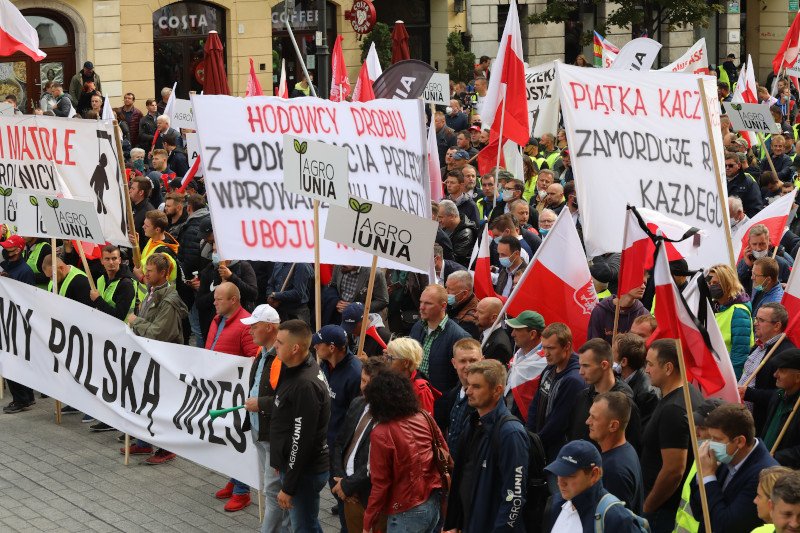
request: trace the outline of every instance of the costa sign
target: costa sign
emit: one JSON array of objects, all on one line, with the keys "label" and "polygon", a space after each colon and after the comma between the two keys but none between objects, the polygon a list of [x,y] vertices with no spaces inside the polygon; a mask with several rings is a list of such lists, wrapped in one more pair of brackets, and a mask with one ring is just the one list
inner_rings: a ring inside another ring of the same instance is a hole
[{"label": "costa sign", "polygon": [[162,29],[181,29],[185,30],[197,28],[203,28],[208,26],[206,16],[202,14],[198,15],[194,14],[189,15],[175,16],[163,16],[158,19],[158,26]]},{"label": "costa sign", "polygon": [[371,0],[355,0],[351,10],[345,12],[345,19],[350,21],[353,29],[358,34],[366,34],[370,32],[376,23],[376,10]]}]

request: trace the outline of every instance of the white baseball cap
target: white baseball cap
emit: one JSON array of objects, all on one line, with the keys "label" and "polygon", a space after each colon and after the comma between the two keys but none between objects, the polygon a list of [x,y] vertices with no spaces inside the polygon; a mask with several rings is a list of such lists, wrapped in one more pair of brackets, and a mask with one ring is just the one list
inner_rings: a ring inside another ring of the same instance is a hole
[{"label": "white baseball cap", "polygon": [[280,320],[278,312],[273,307],[268,304],[261,304],[255,308],[251,316],[239,320],[241,323],[247,325],[251,325],[260,322],[279,324]]}]

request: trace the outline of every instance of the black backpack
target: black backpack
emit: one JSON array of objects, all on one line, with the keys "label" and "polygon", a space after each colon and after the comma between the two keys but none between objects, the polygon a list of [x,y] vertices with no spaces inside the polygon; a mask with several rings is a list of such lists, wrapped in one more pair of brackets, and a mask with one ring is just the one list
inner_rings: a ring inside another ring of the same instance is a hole
[{"label": "black backpack", "polygon": [[529,442],[528,472],[527,483],[525,488],[526,500],[521,513],[526,531],[539,531],[543,523],[547,501],[550,496],[545,469],[547,463],[545,451],[540,438],[537,434],[529,430],[525,424],[513,415],[508,414],[503,416],[496,422],[492,431],[491,443],[495,450],[500,450],[499,431],[501,426],[507,422],[513,420],[521,423],[527,434]]}]

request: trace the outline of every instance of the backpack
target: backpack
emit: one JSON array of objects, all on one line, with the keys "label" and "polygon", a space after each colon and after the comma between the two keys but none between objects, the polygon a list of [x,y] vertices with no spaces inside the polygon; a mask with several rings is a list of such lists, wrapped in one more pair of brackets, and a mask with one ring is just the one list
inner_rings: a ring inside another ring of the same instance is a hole
[{"label": "backpack", "polygon": [[529,441],[528,474],[525,490],[526,500],[521,513],[526,531],[539,531],[544,520],[547,501],[550,496],[545,469],[547,463],[545,451],[540,438],[537,434],[529,430],[521,420],[510,414],[500,418],[495,425],[492,432],[492,445],[495,450],[500,450],[499,433],[500,427],[507,422],[512,420],[520,422],[525,430]]},{"label": "backpack", "polygon": [[605,530],[605,516],[608,510],[613,506],[620,505],[624,511],[626,513],[633,518],[640,532],[645,533],[650,533],[651,529],[647,520],[635,514],[624,505],[624,503],[611,493],[606,493],[601,499],[597,506],[594,517],[595,533],[603,533]]}]

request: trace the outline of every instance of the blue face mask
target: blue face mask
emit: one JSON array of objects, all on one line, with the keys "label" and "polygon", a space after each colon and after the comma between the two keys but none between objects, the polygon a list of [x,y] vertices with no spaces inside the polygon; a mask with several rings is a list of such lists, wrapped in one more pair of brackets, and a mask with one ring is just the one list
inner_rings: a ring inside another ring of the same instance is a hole
[{"label": "blue face mask", "polygon": [[499,258],[499,262],[502,267],[507,268],[511,266],[511,259],[507,257],[501,257],[503,258]]},{"label": "blue face mask", "polygon": [[501,236],[497,236],[493,238],[493,242],[497,245],[499,245],[501,238]]},{"label": "blue face mask", "polygon": [[449,294],[447,296],[447,305],[452,306],[454,306],[456,303],[456,299],[455,295]]},{"label": "blue face mask", "polygon": [[549,229],[539,229],[539,231],[540,237],[544,238],[548,233],[549,231]]},{"label": "blue face mask", "polygon": [[710,448],[719,462],[723,464],[729,464],[732,460],[736,454],[731,455],[727,453],[727,444],[711,441],[709,443]]},{"label": "blue face mask", "polygon": [[212,262],[214,265],[218,265],[220,263],[221,259],[221,258],[218,252],[212,252],[211,258]]},{"label": "blue face mask", "polygon": [[753,289],[754,292],[763,291],[763,285],[756,285],[758,286],[754,286]]}]

